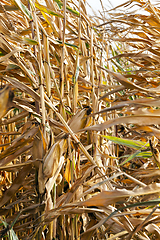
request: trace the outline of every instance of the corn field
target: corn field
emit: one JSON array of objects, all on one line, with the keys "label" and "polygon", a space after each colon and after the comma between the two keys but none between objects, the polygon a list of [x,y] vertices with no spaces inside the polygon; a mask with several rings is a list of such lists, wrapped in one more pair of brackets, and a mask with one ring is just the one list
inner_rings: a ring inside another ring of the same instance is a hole
[{"label": "corn field", "polygon": [[131,0],[112,9],[106,8],[104,1],[100,1],[103,12],[88,14],[87,2],[83,0],[1,0],[0,5],[0,157],[0,239],[17,240],[53,240],[100,240],[104,239],[113,240],[117,239],[127,240],[132,239],[153,240],[160,239],[160,126],[160,5],[159,1]]}]

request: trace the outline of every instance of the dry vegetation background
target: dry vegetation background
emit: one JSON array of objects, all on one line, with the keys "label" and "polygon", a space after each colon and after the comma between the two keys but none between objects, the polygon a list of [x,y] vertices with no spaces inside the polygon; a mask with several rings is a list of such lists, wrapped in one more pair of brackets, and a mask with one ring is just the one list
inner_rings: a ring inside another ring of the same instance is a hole
[{"label": "dry vegetation background", "polygon": [[67,240],[80,239],[84,240],[95,239],[160,239],[160,192],[160,144],[159,140],[160,136],[160,86],[160,9],[158,3],[153,5],[151,1],[133,0],[127,2],[117,9],[107,10],[102,6],[104,11],[97,16],[91,17],[87,14],[85,0],[44,0],[43,2],[31,0],[0,0],[0,77],[1,81],[0,104],[0,204],[0,239],[60,239]]}]

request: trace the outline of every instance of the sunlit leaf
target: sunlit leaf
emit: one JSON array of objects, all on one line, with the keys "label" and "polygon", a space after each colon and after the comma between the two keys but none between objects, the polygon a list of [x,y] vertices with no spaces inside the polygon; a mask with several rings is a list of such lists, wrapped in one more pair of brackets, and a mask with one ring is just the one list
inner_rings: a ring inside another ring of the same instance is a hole
[{"label": "sunlit leaf", "polygon": [[46,7],[37,3],[35,3],[35,5],[39,10],[54,16],[62,18],[64,17],[60,14],[52,11]]},{"label": "sunlit leaf", "polygon": [[101,136],[103,137],[118,144],[121,144],[126,146],[129,147],[136,149],[144,149],[148,147],[149,147],[149,143],[140,141],[132,140],[128,139],[124,139],[116,137],[103,135]]}]

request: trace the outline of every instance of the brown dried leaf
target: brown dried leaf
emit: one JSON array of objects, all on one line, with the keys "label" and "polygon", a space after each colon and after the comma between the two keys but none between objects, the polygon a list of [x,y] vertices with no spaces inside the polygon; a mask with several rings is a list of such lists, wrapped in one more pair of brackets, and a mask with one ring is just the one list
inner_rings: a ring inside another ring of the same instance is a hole
[{"label": "brown dried leaf", "polygon": [[14,94],[11,88],[11,86],[7,85],[1,90],[0,91],[0,118],[2,118],[12,106],[12,101],[14,97]]},{"label": "brown dried leaf", "polygon": [[[146,126],[147,125],[152,125],[156,124],[156,125],[160,124],[160,116],[155,116],[151,114],[152,115],[137,115],[122,117],[113,119],[108,121],[101,124],[99,124],[84,128],[83,131],[91,130],[92,131],[103,131],[103,130],[113,126],[116,125],[123,123],[130,124],[136,124],[141,126],[142,125]],[[83,130],[79,130],[78,132],[82,131]]]},{"label": "brown dried leaf", "polygon": [[158,183],[154,183],[145,187],[136,189],[136,190],[131,191],[124,189],[118,189],[111,191],[105,191],[100,193],[85,201],[78,204],[80,206],[100,206],[105,207],[110,204],[112,204],[128,197],[133,196],[146,195],[150,194],[157,193],[160,191],[160,184]]}]

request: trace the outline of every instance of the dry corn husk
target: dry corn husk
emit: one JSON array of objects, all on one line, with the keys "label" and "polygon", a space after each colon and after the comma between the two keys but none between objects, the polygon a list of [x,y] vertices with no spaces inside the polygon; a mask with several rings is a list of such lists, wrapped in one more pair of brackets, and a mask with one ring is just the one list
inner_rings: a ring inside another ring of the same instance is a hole
[{"label": "dry corn husk", "polygon": [[65,140],[61,140],[57,142],[50,148],[50,149],[48,153],[45,155],[43,167],[44,178],[47,179],[53,177],[56,172],[59,166],[60,159],[64,151],[65,145]]}]

